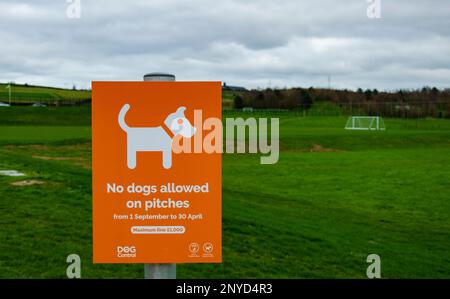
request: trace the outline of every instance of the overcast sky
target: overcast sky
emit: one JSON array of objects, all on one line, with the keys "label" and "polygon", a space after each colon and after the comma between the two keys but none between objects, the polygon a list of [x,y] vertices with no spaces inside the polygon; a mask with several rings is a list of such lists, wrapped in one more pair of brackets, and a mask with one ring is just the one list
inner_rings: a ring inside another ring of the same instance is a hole
[{"label": "overcast sky", "polygon": [[81,0],[81,18],[68,18],[66,0],[0,1],[0,82],[11,81],[23,83],[64,87],[89,87],[92,80],[142,80],[142,75],[149,72],[161,71],[174,73],[179,81],[202,80],[224,81],[231,85],[241,85],[251,88],[302,86],[326,87],[331,75],[331,86],[337,88],[374,88],[391,90],[401,88],[416,88],[424,86],[450,87],[450,0],[381,0],[381,19],[370,19],[367,15],[368,0],[291,0],[287,1],[273,0]]}]

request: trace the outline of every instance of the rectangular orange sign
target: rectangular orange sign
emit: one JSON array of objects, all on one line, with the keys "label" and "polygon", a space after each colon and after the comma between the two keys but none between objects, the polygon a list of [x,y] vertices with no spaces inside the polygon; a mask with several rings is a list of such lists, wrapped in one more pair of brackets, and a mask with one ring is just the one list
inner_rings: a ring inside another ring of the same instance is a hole
[{"label": "rectangular orange sign", "polygon": [[221,212],[221,161],[222,139],[221,116],[221,82],[93,82],[92,99],[93,218],[93,263],[199,263],[222,262]]}]

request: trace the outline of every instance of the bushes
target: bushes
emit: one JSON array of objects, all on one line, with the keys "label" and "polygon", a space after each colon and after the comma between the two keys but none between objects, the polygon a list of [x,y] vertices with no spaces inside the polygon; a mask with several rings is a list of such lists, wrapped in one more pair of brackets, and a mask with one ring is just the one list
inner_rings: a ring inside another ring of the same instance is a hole
[{"label": "bushes", "polygon": [[235,95],[234,98],[234,108],[237,109],[242,109],[244,106],[244,102],[241,96],[239,95]]},{"label": "bushes", "polygon": [[450,117],[450,89],[446,89],[441,91],[436,88],[425,87],[419,90],[400,90],[393,92],[380,91],[368,89],[364,91],[360,87],[357,91],[341,90],[317,89],[312,88],[306,89],[302,88],[278,89],[252,90],[244,93],[240,96],[236,96],[234,100],[235,108],[251,107],[257,109],[284,109],[305,111],[309,110],[313,106],[314,102],[329,102],[335,105],[341,109],[341,113],[350,114],[360,114],[410,118],[431,117]]},{"label": "bushes", "polygon": [[[310,109],[313,103],[313,99],[308,90],[299,88],[295,88],[291,89],[285,89],[281,90],[277,89],[254,90],[247,92],[242,95],[243,107],[251,107],[257,109],[278,109],[301,110],[305,110]],[[237,108],[236,103],[236,98],[235,101],[235,108]]]}]

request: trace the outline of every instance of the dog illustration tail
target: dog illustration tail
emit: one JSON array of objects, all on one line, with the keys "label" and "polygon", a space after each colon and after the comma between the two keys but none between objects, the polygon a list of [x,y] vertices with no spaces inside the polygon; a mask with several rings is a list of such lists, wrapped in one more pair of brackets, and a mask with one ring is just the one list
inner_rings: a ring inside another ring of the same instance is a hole
[{"label": "dog illustration tail", "polygon": [[125,120],[125,116],[129,109],[130,109],[130,105],[129,104],[125,104],[121,109],[119,113],[118,120],[120,127],[126,132],[128,131],[129,127],[126,123]]}]

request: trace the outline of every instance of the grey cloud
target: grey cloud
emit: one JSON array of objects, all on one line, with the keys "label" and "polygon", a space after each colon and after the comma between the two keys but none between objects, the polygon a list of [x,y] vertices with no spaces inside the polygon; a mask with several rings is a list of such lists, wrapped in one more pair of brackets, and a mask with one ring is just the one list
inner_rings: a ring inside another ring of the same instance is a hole
[{"label": "grey cloud", "polygon": [[417,88],[426,84],[449,88],[450,63],[447,57],[450,52],[450,7],[445,0],[426,1],[422,0],[381,0],[383,18],[379,20],[368,19],[366,15],[367,4],[366,0],[350,0],[340,3],[330,0],[289,1],[247,0],[218,1],[202,0],[183,1],[179,0],[126,1],[112,0],[82,0],[82,19],[72,20],[66,17],[67,4],[62,0],[45,0],[41,1],[10,1],[0,4],[0,81],[11,81],[58,86],[69,86],[73,83],[87,88],[92,80],[140,80],[143,74],[152,71],[166,71],[175,73],[179,80],[220,80],[252,87],[266,87],[270,81],[273,86],[325,86],[331,74],[333,87],[348,88],[367,87],[380,89]]}]

